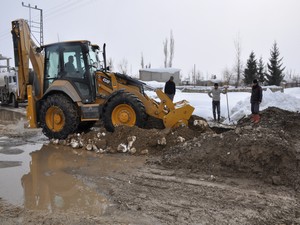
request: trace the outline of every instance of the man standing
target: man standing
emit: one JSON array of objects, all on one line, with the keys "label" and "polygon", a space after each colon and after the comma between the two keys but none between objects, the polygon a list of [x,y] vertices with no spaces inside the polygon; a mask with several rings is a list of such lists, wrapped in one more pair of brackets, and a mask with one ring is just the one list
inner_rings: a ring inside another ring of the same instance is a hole
[{"label": "man standing", "polygon": [[263,94],[262,95],[262,90],[261,86],[259,86],[257,79],[254,79],[253,81],[251,97],[250,101],[251,105],[251,111],[252,113],[251,122],[258,123],[260,120],[259,110],[259,106],[262,100]]},{"label": "man standing", "polygon": [[174,82],[174,78],[172,75],[169,80],[165,83],[164,91],[167,96],[173,101],[176,91],[176,86]]},{"label": "man standing", "polygon": [[220,121],[220,95],[221,93],[225,94],[227,93],[227,89],[226,87],[223,91],[218,88],[218,83],[215,83],[214,86],[214,88],[210,89],[212,90],[208,92],[209,97],[212,98],[212,106],[214,121],[216,121],[216,111],[217,109],[218,121],[219,123]]}]

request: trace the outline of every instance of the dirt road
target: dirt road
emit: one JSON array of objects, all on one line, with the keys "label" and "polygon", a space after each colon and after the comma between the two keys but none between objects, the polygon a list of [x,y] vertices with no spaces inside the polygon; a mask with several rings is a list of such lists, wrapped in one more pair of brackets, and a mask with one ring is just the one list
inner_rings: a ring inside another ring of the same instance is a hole
[{"label": "dirt road", "polygon": [[[138,128],[128,130],[121,128],[114,133],[101,136],[101,143],[108,150],[104,153],[88,151],[84,148],[75,148],[64,144],[53,144],[43,139],[44,144],[40,150],[32,149],[30,156],[30,166],[20,179],[23,191],[23,204],[16,206],[8,196],[0,196],[0,224],[43,224],[47,225],[70,224],[200,224],[300,224],[299,184],[299,161],[297,157],[298,135],[295,131],[297,124],[296,115],[290,115],[295,127],[288,123],[286,127],[279,123],[266,124],[271,119],[265,120],[258,127],[251,127],[246,119],[234,130],[217,134],[209,129],[161,131],[151,130],[141,132]],[[18,129],[8,126],[0,128],[0,135],[6,142],[1,142],[0,154],[7,154],[7,142],[20,143],[18,149],[34,137],[40,135],[38,130],[25,135],[16,135]],[[135,153],[118,153],[116,148],[134,134],[137,138],[133,145],[136,149]],[[264,114],[271,118],[280,115],[281,111],[272,110]],[[262,147],[257,152],[251,147],[254,140],[260,142]],[[85,141],[94,138],[92,132],[82,138]],[[0,165],[10,165],[9,160],[0,160]],[[278,138],[278,134],[281,138],[278,144],[269,145]],[[162,138],[166,139],[166,144],[157,144]],[[12,118],[11,124],[16,123]],[[15,150],[13,154],[20,154]]]}]

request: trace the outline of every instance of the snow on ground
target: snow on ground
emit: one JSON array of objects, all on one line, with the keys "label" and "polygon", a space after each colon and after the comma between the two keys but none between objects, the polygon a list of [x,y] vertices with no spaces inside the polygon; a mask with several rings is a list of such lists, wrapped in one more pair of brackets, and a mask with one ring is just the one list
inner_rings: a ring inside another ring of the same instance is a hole
[{"label": "snow on ground", "polygon": [[[227,95],[223,94],[221,96],[221,117],[225,118],[224,123],[228,124],[235,123],[243,117],[251,114],[251,110],[250,99],[251,93],[247,92],[228,92]],[[260,111],[272,106],[280,108],[286,110],[295,112],[300,111],[300,88],[289,88],[285,89],[283,94],[281,91],[273,92],[269,89],[263,92],[263,98],[262,102],[260,106]],[[174,101],[175,102],[185,99],[195,108],[194,114],[202,117],[208,120],[212,120],[212,101],[207,93],[190,93],[182,92],[177,89]],[[144,83],[155,88],[164,88],[164,83],[153,81]],[[156,98],[156,94],[152,91],[146,91],[146,94],[151,97]],[[207,87],[203,87],[202,89],[207,89]],[[226,106],[228,101],[228,107]],[[230,118],[229,121],[228,114]]]},{"label": "snow on ground", "polygon": [[300,87],[296,87],[294,88],[288,88],[284,90],[284,93],[291,95],[300,99]]}]

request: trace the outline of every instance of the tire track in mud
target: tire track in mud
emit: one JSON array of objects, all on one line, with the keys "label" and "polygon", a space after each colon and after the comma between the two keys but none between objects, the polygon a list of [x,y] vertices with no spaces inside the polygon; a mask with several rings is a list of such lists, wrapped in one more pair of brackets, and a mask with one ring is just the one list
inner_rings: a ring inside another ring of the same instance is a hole
[{"label": "tire track in mud", "polygon": [[123,182],[121,177],[118,184],[121,189],[127,191],[120,192],[116,191],[114,197],[118,199],[121,205],[126,205],[124,209],[132,211],[138,211],[150,217],[155,218],[163,224],[224,224],[224,220],[226,224],[257,224],[300,223],[299,215],[300,209],[297,195],[291,190],[289,191],[283,190],[279,187],[266,188],[262,183],[260,188],[253,189],[246,185],[238,184],[230,185],[223,181],[209,180],[210,176],[194,178],[178,176],[176,171],[163,169],[152,167],[144,167],[133,173],[129,182],[125,175]]}]

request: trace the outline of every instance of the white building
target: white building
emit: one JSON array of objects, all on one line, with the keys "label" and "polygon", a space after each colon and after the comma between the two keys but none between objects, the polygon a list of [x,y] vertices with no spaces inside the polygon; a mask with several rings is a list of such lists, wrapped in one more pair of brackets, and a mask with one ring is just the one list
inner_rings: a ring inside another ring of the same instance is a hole
[{"label": "white building", "polygon": [[139,72],[139,79],[143,81],[152,81],[165,82],[169,80],[170,76],[172,76],[174,77],[174,81],[176,85],[180,84],[180,69],[170,68],[165,68],[157,69],[151,68],[147,68],[145,69],[140,69]]}]

